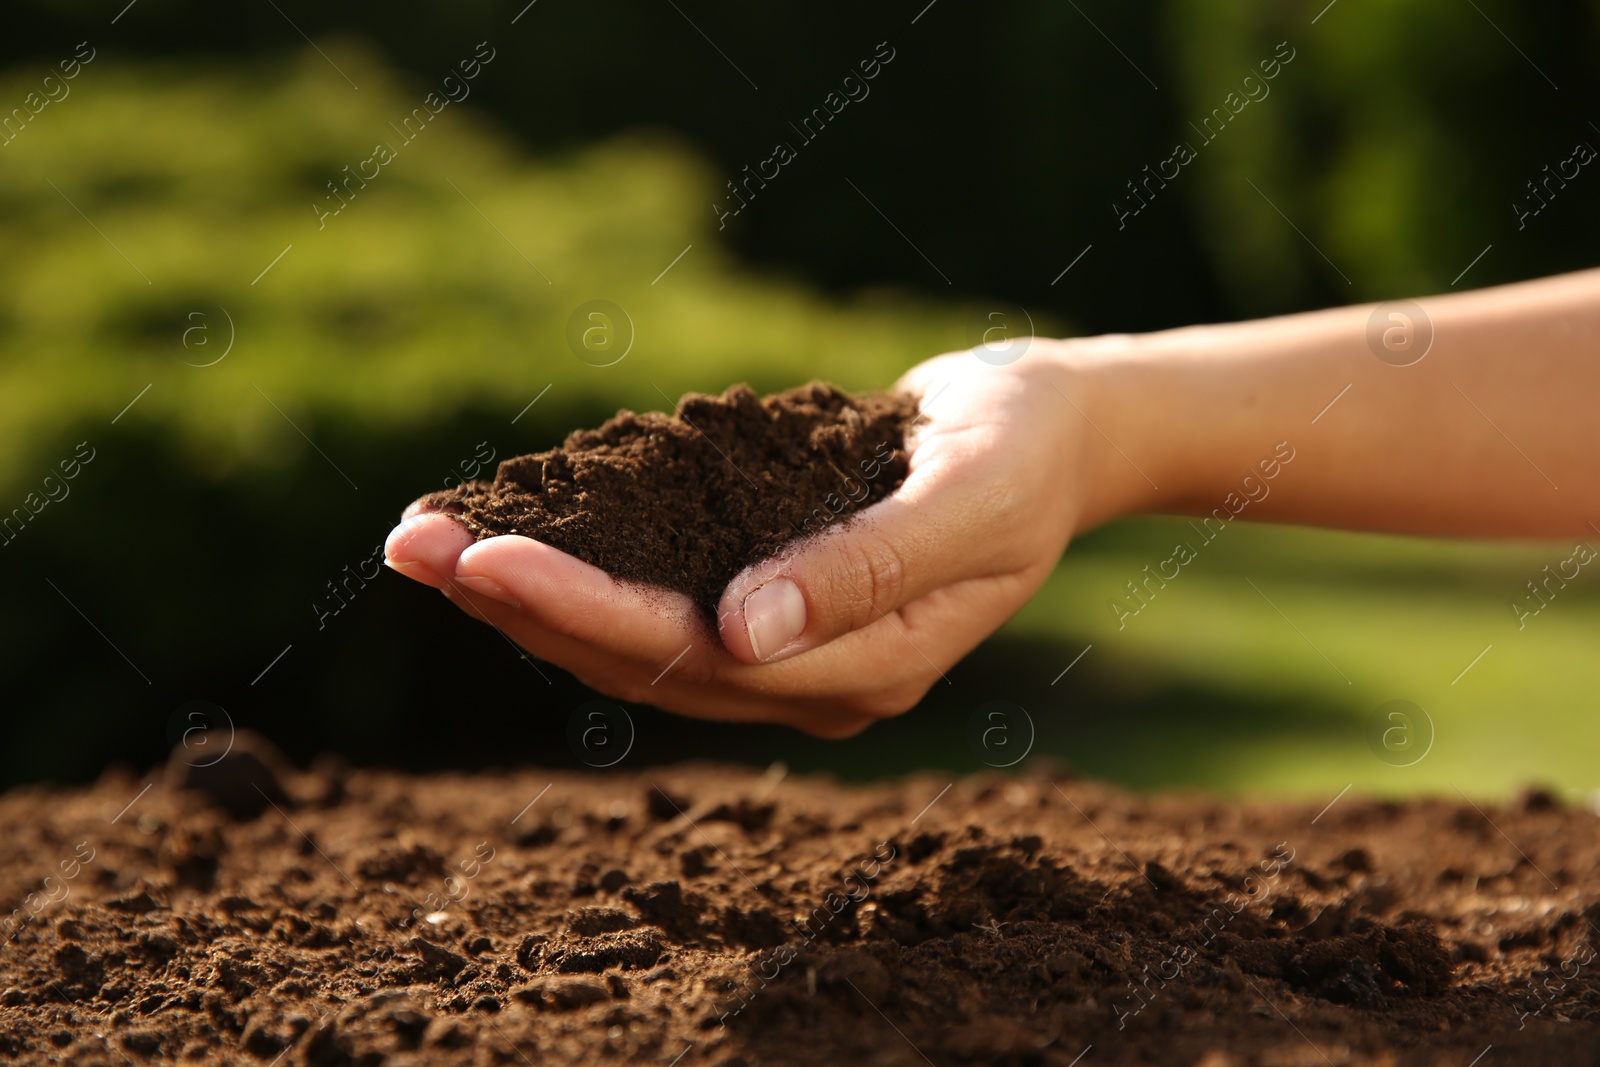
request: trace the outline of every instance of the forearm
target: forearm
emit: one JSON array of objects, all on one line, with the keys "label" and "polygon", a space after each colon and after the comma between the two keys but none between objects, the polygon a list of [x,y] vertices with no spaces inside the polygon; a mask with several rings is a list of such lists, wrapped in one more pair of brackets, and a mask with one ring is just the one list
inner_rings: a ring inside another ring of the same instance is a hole
[{"label": "forearm", "polygon": [[1120,515],[1147,512],[1209,514],[1218,509],[1250,519],[1446,535],[1564,537],[1595,533],[1600,521],[1600,270],[1528,283],[1416,301],[1434,330],[1427,355],[1407,367],[1377,358],[1367,339],[1373,304],[1251,322],[1062,344],[1050,353],[1063,369],[1062,391],[1080,406],[1063,417],[1088,423],[1080,475],[1086,494],[1079,530]]}]

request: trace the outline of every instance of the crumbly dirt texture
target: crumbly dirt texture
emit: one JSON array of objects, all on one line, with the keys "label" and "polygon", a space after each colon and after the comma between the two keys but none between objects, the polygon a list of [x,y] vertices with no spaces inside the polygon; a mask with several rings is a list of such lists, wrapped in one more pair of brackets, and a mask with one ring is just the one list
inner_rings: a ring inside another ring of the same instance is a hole
[{"label": "crumbly dirt texture", "polygon": [[111,772],[89,789],[20,788],[0,799],[0,897],[27,916],[0,949],[0,1060],[25,1063],[464,1064],[894,1064],[1450,1065],[1464,1067],[1492,1044],[1482,1066],[1592,1063],[1600,1036],[1594,897],[1600,881],[1595,815],[1532,794],[1512,805],[1341,798],[1318,818],[1322,804],[1231,804],[1197,796],[1143,796],[1038,770],[1022,777],[922,777],[865,787],[715,766],[680,766],[626,774],[526,772],[419,777],[326,765],[298,774],[264,760],[145,776]]},{"label": "crumbly dirt texture", "polygon": [[744,568],[774,554],[786,543],[848,518],[896,489],[908,472],[903,447],[906,426],[915,414],[915,398],[897,394],[853,396],[826,384],[814,384],[763,398],[741,384],[719,396],[685,395],[675,414],[621,412],[597,429],[572,432],[560,448],[502,461],[492,482],[473,482],[423,498],[426,505],[455,513],[477,538],[517,533],[542,541],[621,578],[650,583],[690,595],[711,616],[727,583]]}]

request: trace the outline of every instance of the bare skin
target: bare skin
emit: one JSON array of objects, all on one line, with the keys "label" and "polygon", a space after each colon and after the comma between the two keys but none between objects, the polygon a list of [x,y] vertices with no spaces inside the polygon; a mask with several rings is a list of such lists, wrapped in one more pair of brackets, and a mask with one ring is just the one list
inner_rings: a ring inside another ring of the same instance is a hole
[{"label": "bare skin", "polygon": [[1146,513],[1205,515],[1252,490],[1243,480],[1284,441],[1296,457],[1248,512],[1250,519],[1432,535],[1549,538],[1600,536],[1600,269],[1527,283],[1416,300],[1432,329],[1432,346],[1413,364],[1428,329],[1415,315],[1390,318],[1380,304],[1378,333],[1393,329],[1381,360],[1367,341],[1374,304],[1244,323],[1062,341],[1035,340],[1019,361],[994,367],[965,352],[942,355],[913,368],[896,386],[923,397],[923,411],[908,443],[910,474],[901,489],[860,516],[734,578],[720,601],[718,633],[708,631],[690,600],[617,582],[589,564],[524,537],[478,541],[449,516],[410,509],[387,541],[387,562],[606,695],[708,718],[787,723],[821,736],[842,737],[909,708],[956,662],[1015,613],[1043,583],[1073,536],[1118,517]]}]

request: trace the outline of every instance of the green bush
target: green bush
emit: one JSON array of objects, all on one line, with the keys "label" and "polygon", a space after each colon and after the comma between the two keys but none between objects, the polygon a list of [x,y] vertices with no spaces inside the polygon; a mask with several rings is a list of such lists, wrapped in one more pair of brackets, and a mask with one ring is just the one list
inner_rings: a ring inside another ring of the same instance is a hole
[{"label": "green bush", "polygon": [[[855,388],[884,384],[921,357],[962,343],[961,312],[880,294],[843,304],[792,283],[752,275],[719,251],[707,209],[712,179],[687,149],[658,139],[628,136],[556,159],[530,160],[463,105],[446,105],[406,141],[399,124],[423,103],[358,52],[337,53],[361,91],[343,90],[320,56],[310,51],[294,62],[225,73],[111,66],[105,58],[83,70],[70,97],[43,110],[3,152],[0,293],[7,357],[0,369],[0,490],[12,496],[39,463],[38,446],[77,419],[109,421],[148,384],[152,388],[121,421],[151,424],[184,446],[196,466],[219,478],[271,464],[298,438],[274,402],[311,436],[326,419],[383,435],[475,405],[515,413],[542,390],[642,409],[667,406],[685,389],[716,390],[742,377],[768,388],[821,376]],[[636,337],[624,361],[603,369],[578,360],[565,341],[569,315],[592,298],[611,300],[631,317]],[[350,176],[380,142],[395,154],[370,183]],[[17,76],[0,84],[0,99],[22,99],[35,79]],[[314,204],[343,210],[319,220]],[[324,183],[345,182],[334,201]]]}]

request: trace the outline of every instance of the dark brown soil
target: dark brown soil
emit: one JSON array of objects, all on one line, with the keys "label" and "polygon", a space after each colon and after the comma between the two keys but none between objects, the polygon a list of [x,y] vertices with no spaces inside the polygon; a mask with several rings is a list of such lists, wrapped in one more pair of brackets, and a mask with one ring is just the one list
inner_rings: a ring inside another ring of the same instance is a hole
[{"label": "dark brown soil", "polygon": [[761,399],[746,386],[736,386],[720,397],[685,395],[676,415],[623,411],[598,429],[572,432],[561,448],[502,461],[493,482],[474,482],[423,498],[426,505],[454,512],[478,538],[517,533],[542,541],[624,579],[647,582],[688,594],[712,615],[727,583],[745,567],[769,557],[791,539],[818,531],[883,498],[902,482],[908,469],[902,448],[905,427],[916,411],[913,397],[882,394],[854,397],[825,384],[814,384]]},{"label": "dark brown soil", "polygon": [[546,1063],[891,1064],[1456,1065],[1592,1064],[1600,1038],[1594,898],[1600,882],[1597,817],[1533,794],[1511,807],[1341,798],[1333,804],[1226,804],[1195,796],[1140,796],[1044,773],[959,779],[931,776],[864,788],[704,765],[615,775],[528,772],[424,777],[326,768],[299,775],[232,757],[204,776],[185,766],[142,780],[121,771],[84,790],[20,789],[0,798],[0,898],[13,912],[0,953],[0,1059],[31,1063],[534,1064]]}]

